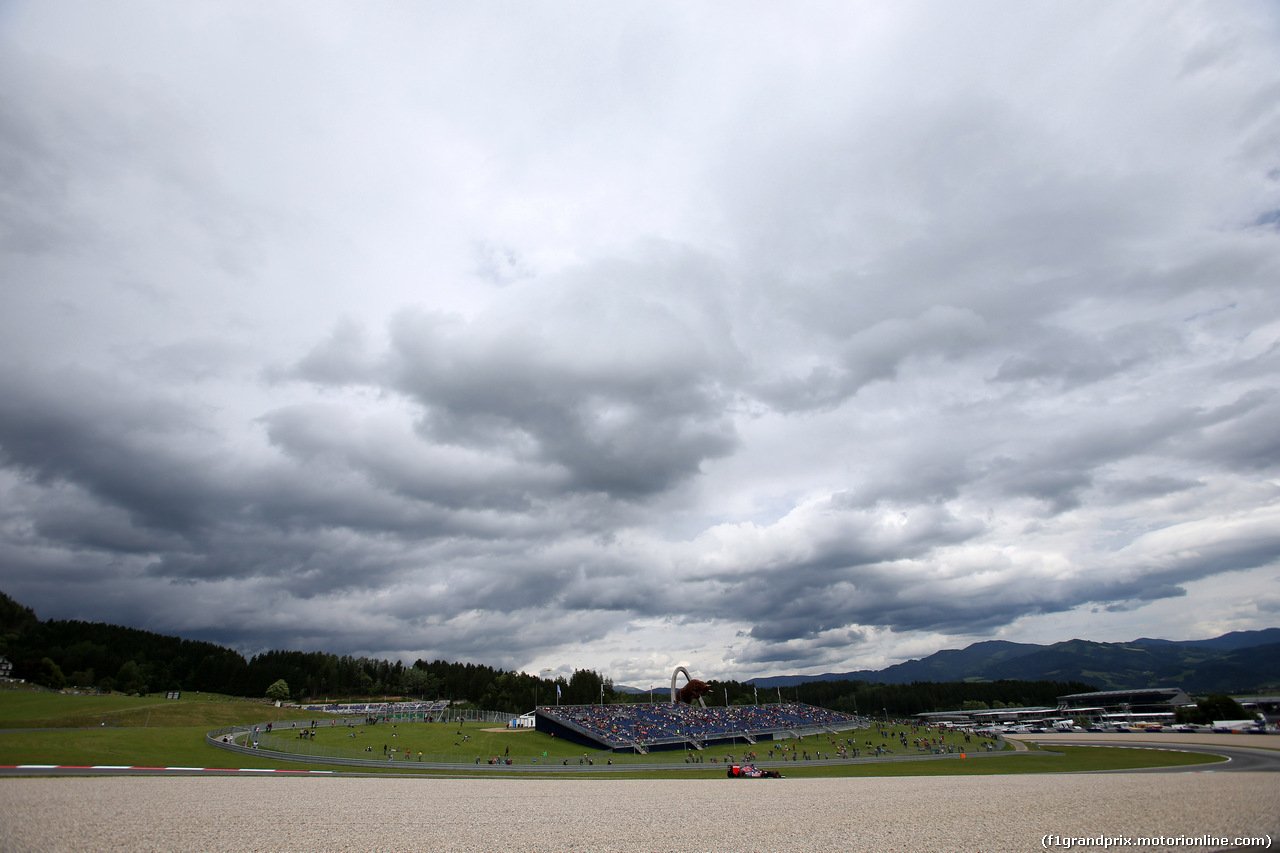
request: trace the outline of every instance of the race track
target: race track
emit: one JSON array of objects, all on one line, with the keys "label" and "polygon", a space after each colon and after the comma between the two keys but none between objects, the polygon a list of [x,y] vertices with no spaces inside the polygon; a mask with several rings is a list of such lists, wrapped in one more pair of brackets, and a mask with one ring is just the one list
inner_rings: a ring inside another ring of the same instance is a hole
[{"label": "race track", "polygon": [[[963,851],[967,853],[1061,849],[1064,837],[1110,838],[1111,846],[1137,850],[1220,850],[1248,837],[1276,841],[1280,814],[1280,750],[1249,749],[1229,742],[1182,746],[1231,756],[1229,763],[1163,770],[1099,773],[895,778],[659,780],[611,777],[598,779],[418,778],[296,774],[263,776],[28,776],[0,779],[0,850],[16,853],[119,849],[134,851],[477,851],[689,851]],[[1200,838],[1208,844],[1139,844],[1152,836]],[[1061,739],[1080,745],[1098,738],[1078,736]]]},{"label": "race track", "polygon": [[[1280,825],[1280,774],[1205,771],[1167,775],[1127,774],[751,780],[566,780],[297,777],[243,778],[213,777],[23,778],[0,781],[0,849],[16,853],[118,849],[134,851],[532,851],[808,851],[842,853],[853,851],[1025,851],[1041,849],[1044,836],[1246,836],[1275,834]],[[1227,844],[1176,849],[1217,849]]]}]

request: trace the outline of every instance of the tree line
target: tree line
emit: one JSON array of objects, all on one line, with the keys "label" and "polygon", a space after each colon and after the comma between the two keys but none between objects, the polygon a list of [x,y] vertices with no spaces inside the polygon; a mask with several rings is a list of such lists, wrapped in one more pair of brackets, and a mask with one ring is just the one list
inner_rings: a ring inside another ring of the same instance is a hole
[{"label": "tree line", "polygon": [[618,699],[611,682],[590,670],[578,670],[570,678],[543,679],[520,672],[510,672],[479,664],[419,660],[409,667],[398,661],[319,652],[269,651],[246,658],[238,652],[209,642],[193,641],[115,625],[67,620],[52,620],[0,638],[0,652],[14,664],[13,676],[54,689],[73,688],[140,694],[164,691],[205,692],[259,698],[277,681],[285,681],[293,701],[338,701],[388,698],[445,699],[509,713],[523,713],[536,703],[586,704]]},{"label": "tree line", "polygon": [[194,641],[123,626],[74,620],[38,620],[33,611],[0,592],[0,653],[14,664],[12,676],[55,689],[74,688],[141,694],[163,691],[205,692],[260,698],[279,680],[288,684],[289,698],[298,701],[333,701],[390,698],[444,699],[508,713],[522,713],[541,703],[585,704],[619,699],[611,681],[590,670],[576,670],[571,676],[548,679],[471,663],[417,660],[409,667],[399,661],[317,652],[273,650],[248,657],[211,642]]},{"label": "tree line", "polygon": [[[891,684],[858,680],[812,681],[785,687],[760,687],[744,682],[707,680],[711,690],[705,698],[709,705],[740,705],[760,702],[795,701],[839,711],[871,717],[903,717],[931,711],[995,709],[1005,707],[1056,707],[1058,696],[1098,690],[1095,686],[1080,682],[1000,680],[987,682],[915,682],[907,684]],[[649,701],[647,692],[642,701]]]},{"label": "tree line", "polygon": [[[618,691],[611,679],[592,670],[578,669],[569,677],[548,678],[471,663],[417,660],[409,667],[398,661],[319,652],[269,651],[249,657],[211,642],[194,641],[121,626],[72,620],[38,620],[33,612],[0,592],[0,652],[14,664],[14,676],[55,689],[70,687],[134,694],[173,690],[261,698],[283,680],[293,701],[335,701],[392,698],[449,700],[488,710],[522,714],[539,704],[588,704],[650,701],[650,694]],[[739,705],[760,702],[794,701],[867,716],[907,716],[925,711],[983,707],[1055,705],[1057,696],[1094,690],[1094,686],[1077,682],[1033,681],[879,683],[862,681],[816,681],[783,688],[758,688],[746,682],[711,679],[707,705]],[[652,695],[663,702],[669,694],[665,687]]]}]

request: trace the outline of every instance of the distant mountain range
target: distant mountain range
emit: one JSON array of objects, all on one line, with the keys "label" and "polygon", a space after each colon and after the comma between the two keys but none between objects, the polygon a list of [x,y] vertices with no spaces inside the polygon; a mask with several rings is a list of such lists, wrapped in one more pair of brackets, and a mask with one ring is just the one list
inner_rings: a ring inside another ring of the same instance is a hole
[{"label": "distant mountain range", "polygon": [[650,692],[648,688],[639,688],[631,686],[621,685],[614,684],[614,690],[622,693],[631,694],[641,694]]},{"label": "distant mountain range", "polygon": [[993,641],[979,642],[962,649],[950,649],[874,671],[869,670],[815,675],[786,675],[753,679],[748,682],[759,687],[791,686],[808,682],[855,680],[891,684],[905,684],[918,681],[994,681],[1003,679],[1073,681],[1092,683],[1103,689],[1133,689],[1176,685],[1192,693],[1245,692],[1280,687],[1280,627],[1261,630],[1233,632],[1207,640],[1181,641],[1145,638],[1126,643],[1102,643],[1076,639],[1048,645]]}]

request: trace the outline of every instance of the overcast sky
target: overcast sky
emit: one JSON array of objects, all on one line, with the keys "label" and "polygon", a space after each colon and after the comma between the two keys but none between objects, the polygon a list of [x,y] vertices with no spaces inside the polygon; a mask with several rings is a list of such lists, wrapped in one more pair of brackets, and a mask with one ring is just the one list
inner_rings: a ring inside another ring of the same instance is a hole
[{"label": "overcast sky", "polygon": [[874,668],[977,641],[1189,639],[1280,624],[1280,15],[1270,2],[498,3],[112,3],[0,2],[0,588],[44,617],[104,621],[223,643],[249,653],[274,648],[475,662],[529,671],[593,668],[622,684],[660,684],[678,664],[707,679]]}]

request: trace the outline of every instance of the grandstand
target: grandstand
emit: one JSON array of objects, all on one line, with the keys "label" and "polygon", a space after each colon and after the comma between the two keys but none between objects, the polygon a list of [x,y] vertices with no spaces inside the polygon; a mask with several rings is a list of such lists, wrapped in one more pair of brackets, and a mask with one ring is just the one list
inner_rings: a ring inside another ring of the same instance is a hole
[{"label": "grandstand", "polygon": [[433,701],[332,703],[300,705],[300,709],[341,715],[390,716],[415,715],[420,717],[434,714],[438,715],[450,706],[449,700],[435,700]]},{"label": "grandstand", "polygon": [[700,750],[707,746],[743,741],[753,744],[762,739],[779,739],[864,726],[866,722],[850,715],[798,703],[703,708],[679,703],[638,703],[638,704],[538,707],[534,723],[537,730],[592,747],[620,751],[646,753],[651,750],[674,749]]}]

